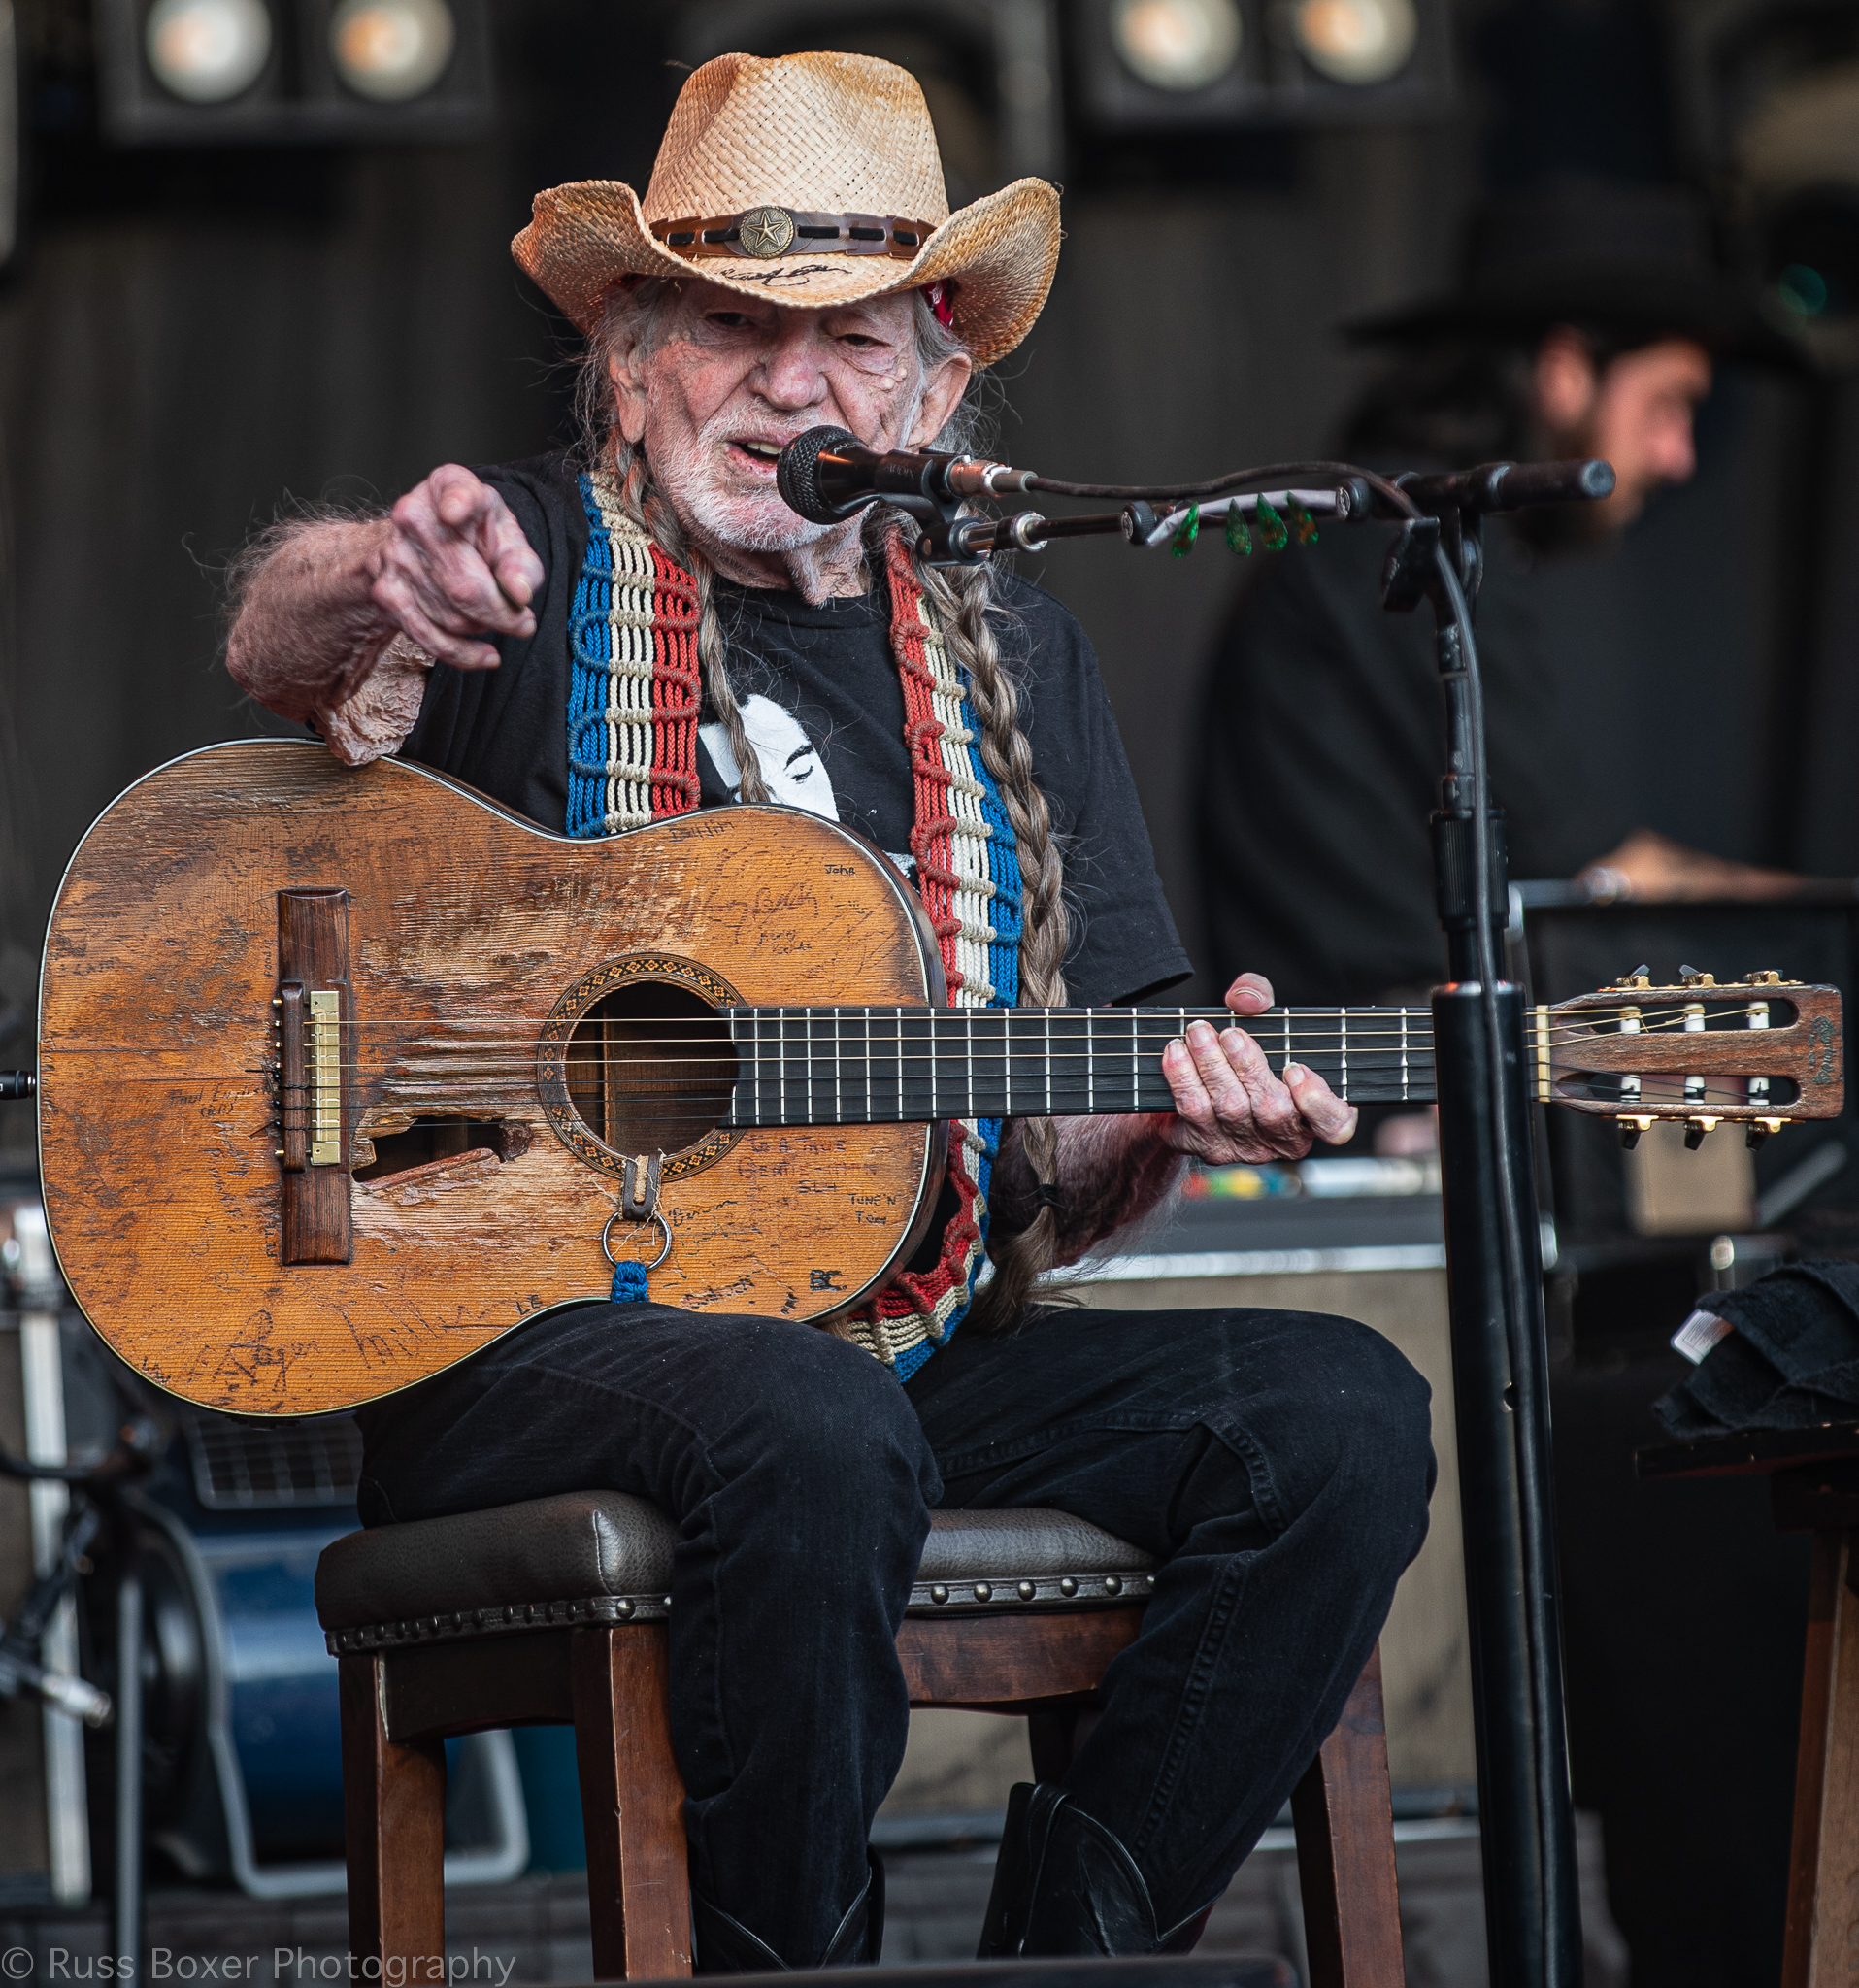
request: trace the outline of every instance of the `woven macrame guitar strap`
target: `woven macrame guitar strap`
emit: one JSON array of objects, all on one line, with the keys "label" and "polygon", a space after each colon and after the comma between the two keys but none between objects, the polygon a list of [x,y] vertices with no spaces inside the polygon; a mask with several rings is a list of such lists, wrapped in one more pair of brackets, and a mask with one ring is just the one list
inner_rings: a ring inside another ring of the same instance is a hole
[{"label": "woven macrame guitar strap", "polygon": [[[581,478],[590,538],[571,611],[567,830],[577,839],[604,836],[690,811],[697,805],[696,736],[701,706],[695,584],[623,510],[609,477]],[[949,653],[900,534],[886,542],[892,646],[902,683],[913,786],[913,854],[917,865],[919,893],[937,940],[953,1005],[1012,1007],[1017,999],[1022,895],[1014,838],[997,788],[980,758],[979,732],[963,674]],[[1000,1121],[951,1122],[946,1200],[955,1201],[937,1265],[926,1273],[900,1273],[842,1327],[847,1337],[907,1379],[962,1322],[985,1256],[988,1182],[1001,1133]]]}]

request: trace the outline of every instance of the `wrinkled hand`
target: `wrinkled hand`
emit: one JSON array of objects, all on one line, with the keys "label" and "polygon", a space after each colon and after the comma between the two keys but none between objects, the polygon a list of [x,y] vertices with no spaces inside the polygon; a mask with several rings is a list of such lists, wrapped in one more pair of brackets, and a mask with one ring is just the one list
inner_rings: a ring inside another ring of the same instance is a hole
[{"label": "wrinkled hand", "polygon": [[430,656],[460,669],[494,669],[500,656],[490,642],[470,639],[486,635],[533,636],[537,624],[529,603],[545,579],[544,568],[507,506],[495,491],[459,465],[443,465],[398,500],[389,515],[376,560],[370,594],[376,606]]},{"label": "wrinkled hand", "polygon": [[1635,829],[1617,847],[1587,866],[1579,875],[1600,901],[1673,902],[1722,900],[1764,902],[1789,897],[1799,890],[1804,879],[1799,876],[1726,859],[1688,846],[1653,830]]},{"label": "wrinkled hand", "polygon": [[[1295,1063],[1275,1075],[1257,1042],[1237,1026],[1217,1031],[1204,1020],[1191,1023],[1184,1042],[1172,1043],[1164,1053],[1163,1068],[1175,1099],[1177,1116],[1167,1124],[1166,1141],[1177,1149],[1214,1166],[1300,1158],[1310,1151],[1315,1138],[1336,1145],[1352,1137],[1359,1113],[1339,1100],[1320,1077]],[[1225,1005],[1239,1016],[1260,1015],[1274,1004],[1273,989],[1261,975],[1244,974],[1228,989]]]}]

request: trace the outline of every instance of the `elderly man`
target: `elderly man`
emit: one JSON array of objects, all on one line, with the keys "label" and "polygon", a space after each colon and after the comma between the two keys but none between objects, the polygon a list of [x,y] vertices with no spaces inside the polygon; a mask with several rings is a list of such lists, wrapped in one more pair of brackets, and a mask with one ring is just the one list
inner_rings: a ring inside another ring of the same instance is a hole
[{"label": "elderly man", "polygon": [[[1034,1304],[1033,1278],[1158,1206],[1184,1164],[1288,1157],[1349,1134],[1355,1115],[1309,1072],[1272,1070],[1244,1030],[1197,1027],[1167,1055],[1173,1115],[956,1126],[936,1231],[879,1297],[831,1329],[634,1303],[557,1309],[448,1375],[365,1410],[364,1518],[405,1520],[596,1485],[648,1497],[675,1518],[672,1724],[687,1796],[697,1965],[714,1971],[876,1959],[881,1901],[868,1874],[868,1827],[903,1754],[908,1700],[893,1646],[933,1506],[1059,1506],[1145,1545],[1165,1560],[1140,1640],[1110,1670],[1102,1716],[1060,1783],[1015,1791],[983,1942],[994,1955],[1181,1950],[1334,1722],[1423,1533],[1431,1468],[1425,1385],[1377,1335],[1341,1319],[1252,1311],[1120,1314]],[[350,764],[393,750],[470,781],[552,830],[596,836],[688,808],[773,797],[860,826],[945,912],[937,927],[954,1001],[1131,1003],[1185,971],[1090,646],[1054,601],[1003,573],[924,569],[893,517],[809,526],[776,494],[774,456],[796,434],[831,421],[878,449],[962,438],[969,381],[1025,336],[1047,292],[1059,238],[1053,190],[1025,181],[950,216],[923,99],[905,73],[864,57],[718,58],[686,81],[646,197],[602,182],[542,194],[515,256],[587,335],[581,455],[477,472],[444,466],[379,518],[285,527],[248,559],[228,656],[235,677],[280,713],[311,720]],[[1244,976],[1228,996],[1237,1016],[1268,1007],[1270,988]]]}]

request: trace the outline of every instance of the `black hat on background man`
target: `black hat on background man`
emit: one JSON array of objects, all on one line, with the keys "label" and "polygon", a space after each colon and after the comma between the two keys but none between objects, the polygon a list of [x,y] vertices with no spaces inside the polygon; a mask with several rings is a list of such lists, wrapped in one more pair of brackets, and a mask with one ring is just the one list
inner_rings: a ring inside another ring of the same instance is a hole
[{"label": "black hat on background man", "polygon": [[1765,320],[1751,292],[1724,268],[1716,252],[1709,209],[1687,188],[1571,181],[1500,196],[1478,208],[1469,225],[1461,283],[1449,292],[1355,320],[1344,328],[1356,343],[1410,344],[1446,336],[1532,338],[1556,322],[1649,341],[1672,337],[1695,340],[1714,355],[1798,368],[1808,363],[1800,347]]}]

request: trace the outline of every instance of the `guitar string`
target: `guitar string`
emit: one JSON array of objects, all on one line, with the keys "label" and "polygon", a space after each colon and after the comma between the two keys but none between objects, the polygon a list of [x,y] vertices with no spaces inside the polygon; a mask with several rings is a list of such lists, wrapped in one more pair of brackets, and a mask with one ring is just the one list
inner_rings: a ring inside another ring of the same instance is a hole
[{"label": "guitar string", "polygon": [[[1271,1010],[1255,1017],[1242,1017],[1224,1010],[1017,1009],[997,1011],[1004,1025],[1030,1031],[1062,1019],[1121,1031],[1132,1014],[1150,1026],[1163,1022],[1177,1035],[1195,1020],[1247,1028],[1252,1033],[1281,1034],[1287,1024],[1293,1029],[1391,1035],[1405,1026],[1431,1028],[1430,1009]],[[846,1027],[868,1017],[893,1025],[898,1017],[951,1017],[967,1011],[944,1008],[895,1005],[873,1009],[836,1005],[787,1006],[783,1005],[725,1007],[688,1017],[687,1026],[701,1026],[711,1019],[726,1022],[732,1017],[771,1018],[800,1025],[815,1017]],[[541,1029],[546,1021],[528,1017],[451,1017],[437,1014],[420,1017],[345,1017],[334,1025],[347,1036],[387,1027]],[[1554,1009],[1550,1011],[1558,1032],[1596,1034],[1598,1023],[1625,1019],[1625,1011]],[[1757,1033],[1747,1029],[1746,1005],[1705,1016],[1706,1029],[1684,1033]],[[1685,1008],[1640,1011],[1641,1033],[1682,1031]],[[625,1022],[627,1017],[581,1016],[574,1027],[608,1019]],[[1768,1032],[1777,1034],[1800,1024],[1775,1023]],[[467,1044],[499,1040],[466,1037]]]},{"label": "guitar string", "polygon": [[[888,1036],[924,1019],[954,1016],[967,1011],[954,1010],[906,1010],[901,1022],[892,1011],[874,1013],[868,1027],[863,1015],[840,1017],[835,1010],[772,1010],[727,1011],[717,1017],[725,1031],[730,1017],[759,1016],[747,1025],[806,1034],[831,1042],[835,1035],[855,1042],[860,1036]],[[370,1050],[403,1049],[456,1054],[542,1046],[542,1024],[531,1025],[532,1032],[505,1034],[497,1037],[435,1038],[419,1033],[391,1039],[362,1033],[362,1024],[341,1026],[349,1046]],[[1692,1032],[1665,1022],[1633,1031],[1606,1030],[1584,1023],[1553,1022],[1546,1033],[1554,1044],[1611,1041],[1623,1035],[1660,1036],[1702,1034],[1714,1039],[1765,1035],[1773,1039],[1787,1036],[1797,1024],[1759,1030],[1739,1022]],[[1431,1042],[1431,1017],[1424,1026],[1411,1021],[1405,1030],[1396,1025],[1293,1023],[1288,1033],[1295,1043],[1317,1044],[1345,1038],[1351,1047],[1358,1042]],[[1129,1024],[1104,1020],[1059,1032],[1059,1017],[1105,1011],[1052,1011],[1055,1043],[1081,1052],[1088,1039],[1109,1037],[1114,1053],[1127,1045]],[[630,1046],[682,1045],[721,1038],[695,1033],[705,1025],[697,1020],[682,1033],[651,1036],[628,1034],[620,1040]],[[1288,1031],[1264,1017],[1227,1023],[1264,1043],[1282,1044]],[[1014,1019],[999,1032],[1008,1041],[1043,1029],[1046,1011],[1012,1011]],[[1141,1046],[1180,1040],[1186,1031],[1179,1023],[1137,1027]],[[931,1020],[931,1033],[954,1034],[958,1025],[948,1020]],[[81,1045],[104,1054],[125,1052],[131,1045]],[[1036,1054],[1030,1044],[1012,1043],[1019,1054]],[[1539,1029],[1526,1025],[1526,1040],[1539,1041]],[[443,1021],[428,1021],[427,1030],[450,1026]]]},{"label": "guitar string", "polygon": [[[507,1093],[415,1093],[412,1095],[344,1092],[341,1102],[351,1110],[376,1110],[392,1113],[447,1110],[455,1114],[475,1109],[504,1109],[534,1096],[526,1087]],[[1058,1115],[1124,1115],[1129,1111],[1165,1108],[1170,1095],[1165,1086],[1149,1082],[1135,1089],[1135,1103],[1118,1110],[1121,1101],[1074,1078],[1054,1078],[1052,1110]],[[1644,1104],[1750,1105],[1741,1083],[1707,1082],[1703,1098],[1684,1096],[1681,1077],[1676,1076],[1643,1085],[1640,1097]],[[717,1122],[754,1123],[751,1114],[765,1103],[782,1110],[797,1107],[812,1112],[832,1077],[821,1075],[810,1084],[791,1080],[773,1101],[765,1095],[743,1097],[741,1118],[733,1108],[717,1114]],[[1346,1096],[1350,1102],[1430,1102],[1432,1073],[1411,1073],[1406,1086],[1371,1079],[1349,1084]],[[893,1110],[911,1119],[965,1115],[932,1097],[908,1098],[909,1110],[894,1106]],[[848,1112],[821,1110],[818,1123],[876,1123],[873,1114],[881,1100],[872,1099]],[[1557,1102],[1624,1105],[1619,1095],[1564,1094]],[[1044,1083],[1027,1086],[1028,1101],[1022,1110],[1043,1110]],[[1772,1101],[1775,1115],[1789,1116],[1790,1104]],[[998,1115],[991,1103],[975,1108],[979,1116]],[[1012,1090],[1003,1090],[1003,1106],[1013,1116]],[[633,1100],[661,1094],[631,1092]],[[907,1090],[919,1080],[904,1079]],[[684,1096],[681,1090],[663,1095]]]},{"label": "guitar string", "polygon": [[[828,1029],[802,1020],[797,1010],[780,1027],[788,1045],[849,1054],[861,1041],[904,1054],[962,1059],[967,1051],[931,1044],[890,1022],[839,1023]],[[548,1046],[538,1035],[518,1035],[493,1040],[437,1041],[424,1037],[352,1040],[344,1046],[362,1053],[458,1058],[481,1056],[518,1062],[532,1060]],[[1326,1054],[1349,1047],[1390,1044],[1382,1053],[1397,1053],[1401,1043],[1424,1052],[1432,1046],[1432,1031],[1350,1028],[1346,1031],[1291,1030],[1289,1046],[1295,1054]],[[728,1034],[682,1034],[667,1036],[627,1035],[617,1045],[631,1050],[661,1049],[694,1052],[753,1049],[751,1042]],[[1115,1027],[1053,1035],[1055,1055],[1105,1055],[1120,1060],[1131,1054],[1126,1029]],[[1742,1028],[1691,1031],[1664,1028],[1634,1033],[1666,1043],[1675,1036],[1709,1035],[1713,1050],[1757,1035],[1766,1038],[1765,1048],[1784,1049],[1784,1031]],[[1526,1050],[1544,1040],[1553,1048],[1616,1044],[1627,1033],[1558,1025],[1545,1031],[1527,1030]],[[1041,1061],[1042,1049],[1014,1039],[1017,1029],[1001,1032],[979,1052]],[[50,1045],[59,1054],[173,1054],[149,1044]],[[1138,1031],[1137,1053],[1157,1052],[1184,1037],[1179,1029]],[[1245,1031],[1262,1048],[1282,1053],[1287,1044],[1284,1029],[1256,1026]],[[568,1039],[573,1060],[611,1061],[600,1043]],[[958,1011],[911,1011],[939,1017]],[[929,1032],[953,1035],[952,1024]]]},{"label": "guitar string", "polygon": [[[1297,1006],[1289,1009],[1276,1007],[1250,1018],[1217,1007],[1179,1008],[1071,1007],[1051,1009],[1028,1008],[978,1011],[978,1015],[1038,1025],[1046,1016],[1127,1020],[1131,1015],[1143,1019],[1246,1021],[1281,1023],[1287,1015],[1294,1024],[1331,1019],[1352,1027],[1372,1021],[1431,1020],[1431,1008]],[[463,1028],[538,1025],[548,1017],[446,1015],[435,1012],[423,1015],[344,1016],[336,1024],[344,1029],[444,1023]],[[693,1021],[735,1015],[775,1014],[861,1016],[868,1011],[864,1005],[834,1003],[739,1003],[709,1007],[687,1017]],[[1633,1009],[1643,1021],[1657,1026],[1682,1019],[1696,1004],[1687,1003],[1655,1008],[1624,1003],[1612,1008],[1550,1005],[1549,1012],[1558,1019],[1621,1019]],[[894,1002],[870,1008],[877,1015],[950,1015],[969,1011],[923,1004]],[[1741,1001],[1706,1013],[1707,1024],[1743,1026],[1750,1004]]]},{"label": "guitar string", "polygon": [[[935,1034],[938,1018],[960,1012],[945,1009],[912,1009],[877,1011],[868,1027],[862,1015],[856,1024],[834,1009],[753,1010],[718,1011],[719,1021],[730,1015],[775,1017],[772,1026],[786,1031],[791,1045],[795,1031],[802,1031],[802,1046],[823,1043],[820,1029],[810,1017],[836,1017],[832,1031],[825,1033],[822,1053],[837,1033],[842,1047],[862,1033],[901,1054],[951,1056],[952,1050],[919,1046],[920,1039],[903,1033],[906,1026],[929,1017]],[[393,1051],[450,1058],[510,1052],[514,1064],[532,1062],[544,1046],[537,1033],[449,1042],[415,1036],[390,1040],[356,1036],[353,1032],[376,1024],[350,1022],[338,1025],[350,1039],[344,1046],[378,1054]],[[1062,1054],[1108,1053],[1119,1058],[1129,1052],[1123,1046],[1124,1025],[1120,1020],[1088,1026],[1058,1038]],[[1546,1037],[1550,1047],[1615,1043],[1624,1032],[1558,1023],[1544,1033],[1526,1025],[1526,1049]],[[1401,1042],[1425,1053],[1431,1043],[1430,1012],[1415,1011],[1429,1016],[1424,1031],[1410,1021],[1408,1028],[1348,1026],[1349,1049],[1378,1041]],[[1687,1033],[1737,1039],[1763,1034],[1773,1042],[1797,1024],[1760,1031],[1733,1024],[1692,1032],[1659,1022],[1634,1033],[1666,1037]],[[1333,1032],[1340,1045],[1344,1030],[1340,1025],[1332,1032],[1317,1023],[1293,1021],[1289,1030],[1297,1052],[1318,1055],[1335,1052],[1326,1046]],[[53,1044],[46,1045],[55,1055],[167,1055],[175,1053],[150,1044]],[[1157,1050],[1183,1037],[1179,1021],[1172,1018],[1166,1027],[1137,1025],[1139,1051]],[[686,1033],[671,1036],[624,1038],[625,1046],[636,1049],[661,1047],[686,1050],[704,1045],[706,1038]],[[1003,1032],[1003,1047],[1031,1060],[1039,1060],[1029,1046],[1008,1043],[1007,1035],[1040,1024],[1046,1011],[1005,1011],[1015,1018]],[[1282,1022],[1273,1026],[1269,1015],[1252,1018],[1247,1033],[1264,1047],[1283,1049],[1287,1030]],[[1133,1013],[1165,1019],[1157,1011],[1050,1011],[1053,1017]],[[1101,1049],[1090,1038],[1101,1033],[1114,1033],[1115,1044]],[[581,1059],[602,1060],[598,1044],[581,1044]],[[748,1045],[730,1036],[727,1045],[739,1053]],[[425,1028],[456,1025],[428,1018]],[[522,1023],[500,1023],[500,1027],[522,1027]],[[943,1021],[942,1029],[952,1033],[952,1024]],[[1188,1011],[1189,1021],[1203,1016]],[[722,1048],[722,1038],[709,1038]],[[1378,1016],[1397,1011],[1378,1011]]]}]

